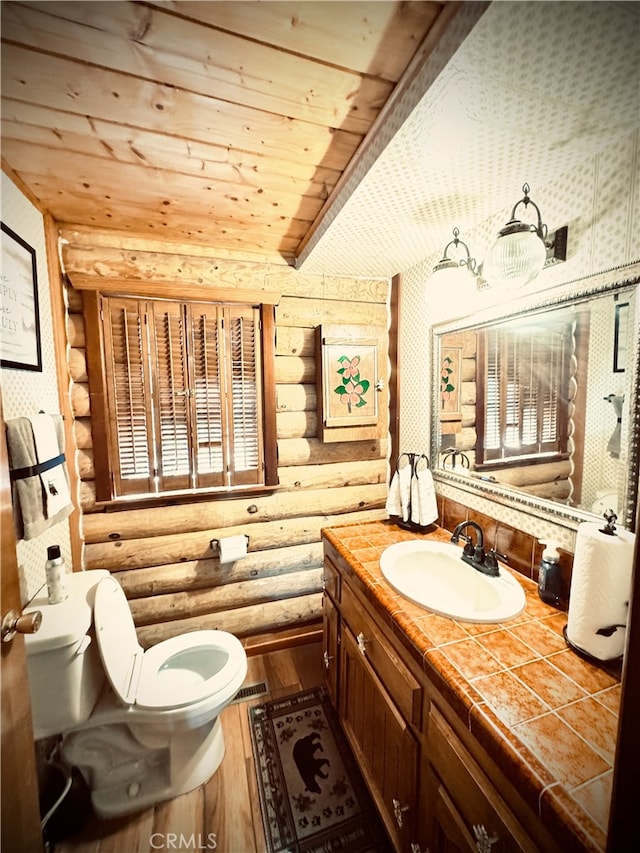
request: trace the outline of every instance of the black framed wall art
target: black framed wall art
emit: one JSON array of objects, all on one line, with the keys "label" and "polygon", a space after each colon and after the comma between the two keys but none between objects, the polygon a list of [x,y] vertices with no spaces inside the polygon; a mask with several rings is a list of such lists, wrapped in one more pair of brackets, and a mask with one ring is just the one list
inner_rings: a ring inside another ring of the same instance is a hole
[{"label": "black framed wall art", "polygon": [[1,258],[0,317],[0,367],[7,368],[42,372],[42,364],[36,254],[35,249],[3,222],[1,222]]}]

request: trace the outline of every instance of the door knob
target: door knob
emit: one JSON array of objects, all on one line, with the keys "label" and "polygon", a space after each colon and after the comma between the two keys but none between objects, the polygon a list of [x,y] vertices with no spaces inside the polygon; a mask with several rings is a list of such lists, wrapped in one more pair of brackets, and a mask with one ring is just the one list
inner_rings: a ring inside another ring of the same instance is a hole
[{"label": "door knob", "polygon": [[29,634],[35,634],[39,629],[42,622],[42,615],[41,611],[32,611],[22,615],[13,609],[6,612],[2,617],[1,630],[1,638],[2,642],[11,642],[16,633]]}]

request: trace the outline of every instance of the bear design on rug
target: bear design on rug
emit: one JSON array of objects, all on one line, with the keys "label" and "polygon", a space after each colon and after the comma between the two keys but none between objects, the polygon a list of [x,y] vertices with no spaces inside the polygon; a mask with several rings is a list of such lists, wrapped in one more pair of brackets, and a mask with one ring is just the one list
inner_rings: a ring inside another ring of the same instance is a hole
[{"label": "bear design on rug", "polygon": [[321,769],[325,766],[331,764],[327,758],[316,758],[314,753],[318,750],[323,751],[319,734],[315,732],[298,740],[293,747],[293,757],[307,791],[320,794],[321,790],[315,777],[326,779],[329,775]]}]

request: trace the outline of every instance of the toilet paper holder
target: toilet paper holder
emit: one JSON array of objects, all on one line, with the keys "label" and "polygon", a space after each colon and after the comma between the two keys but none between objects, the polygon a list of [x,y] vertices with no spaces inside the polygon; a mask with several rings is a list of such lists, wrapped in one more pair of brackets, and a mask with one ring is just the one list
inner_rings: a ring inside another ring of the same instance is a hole
[{"label": "toilet paper holder", "polygon": [[[210,539],[210,545],[213,555],[219,555],[220,549],[220,541],[218,538]],[[247,549],[249,548],[250,538],[248,534],[244,534],[246,541],[247,545]]]},{"label": "toilet paper holder", "polygon": [[615,523],[617,519],[616,513],[613,510],[609,509],[603,513],[605,523],[604,527],[600,529],[601,533],[609,535],[616,535],[616,530]]}]

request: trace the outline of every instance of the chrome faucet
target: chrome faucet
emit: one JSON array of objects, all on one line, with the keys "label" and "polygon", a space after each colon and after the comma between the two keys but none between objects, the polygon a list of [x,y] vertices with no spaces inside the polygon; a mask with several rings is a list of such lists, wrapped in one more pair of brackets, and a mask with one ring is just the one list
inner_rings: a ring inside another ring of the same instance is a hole
[{"label": "chrome faucet", "polygon": [[[462,553],[461,559],[471,565],[480,572],[492,576],[499,576],[499,571],[497,557],[502,555],[498,555],[494,549],[485,554],[484,547],[484,535],[482,529],[478,523],[473,521],[465,521],[456,526],[451,537],[451,542],[458,543],[461,538],[465,543]],[[467,527],[476,531],[476,542],[474,546],[471,536],[462,533]]]}]

